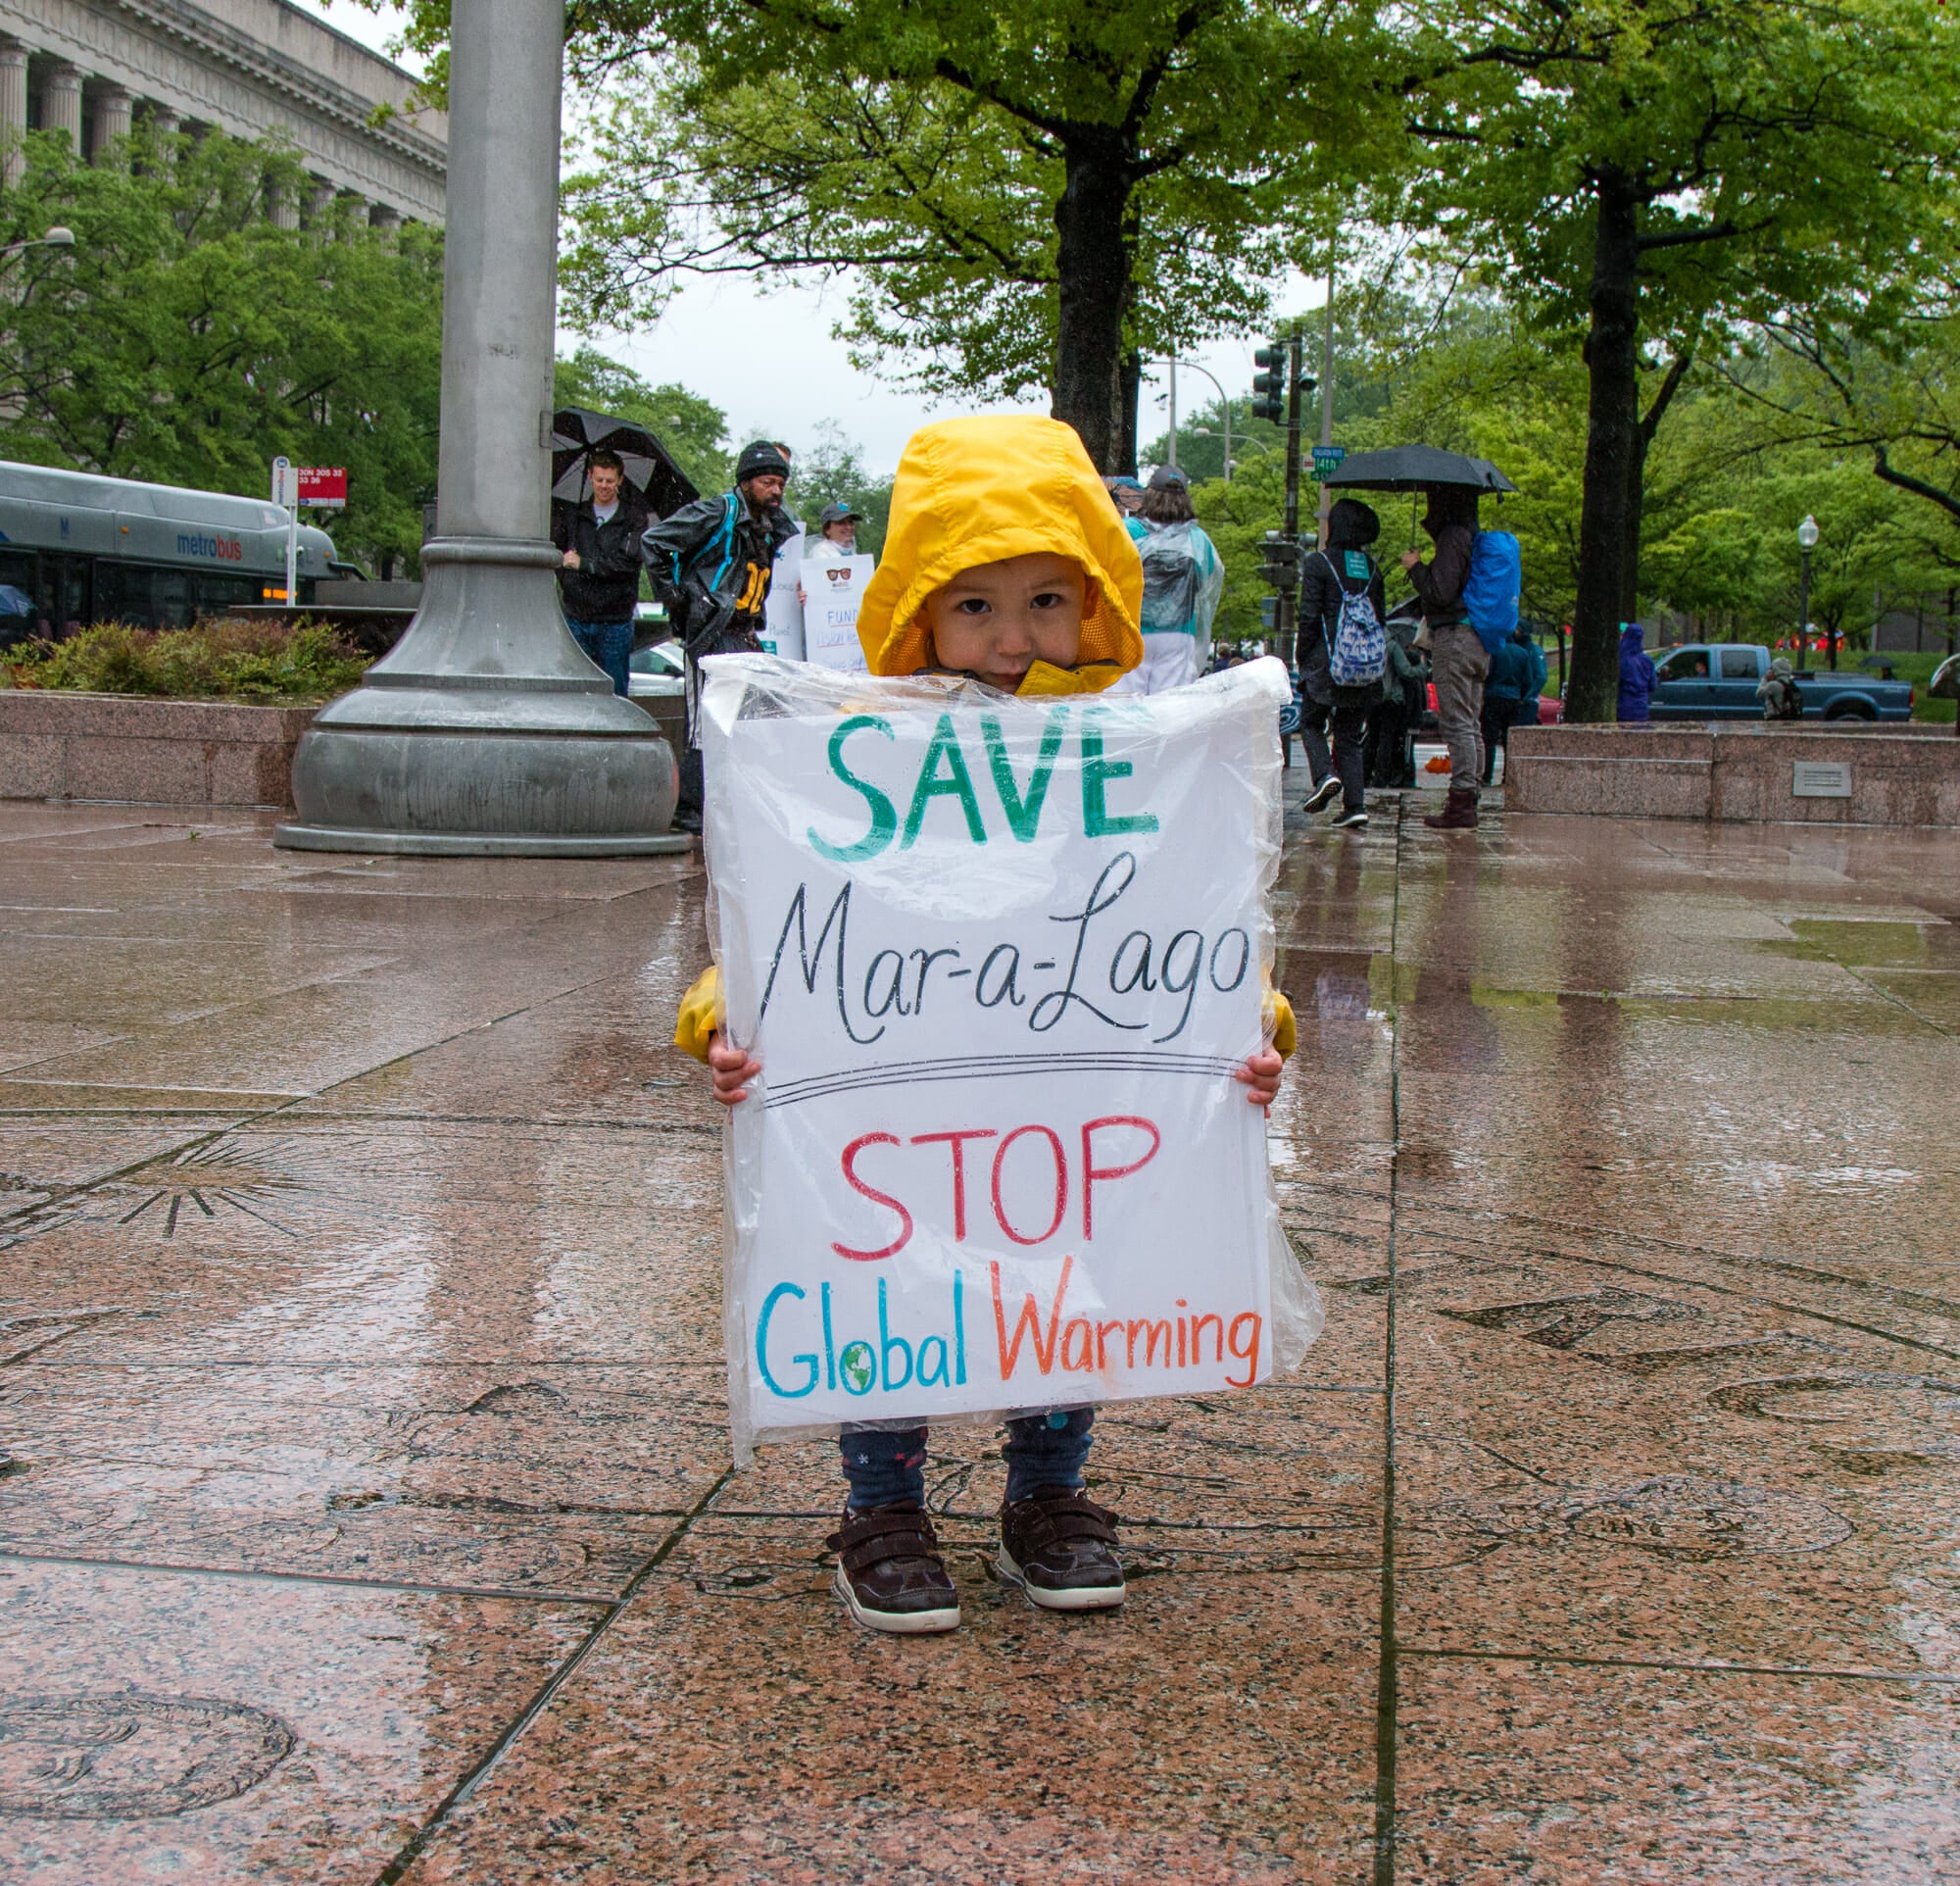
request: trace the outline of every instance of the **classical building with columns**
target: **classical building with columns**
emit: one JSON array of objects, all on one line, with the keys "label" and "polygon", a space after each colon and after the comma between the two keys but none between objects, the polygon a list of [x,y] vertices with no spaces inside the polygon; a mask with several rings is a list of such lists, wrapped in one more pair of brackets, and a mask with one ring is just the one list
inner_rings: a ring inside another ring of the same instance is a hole
[{"label": "classical building with columns", "polygon": [[[441,223],[445,205],[447,123],[441,112],[413,109],[414,76],[283,0],[0,0],[0,135],[41,129],[65,132],[87,158],[145,119],[167,132],[213,127],[248,140],[275,133],[296,150],[315,179],[308,204],[274,204],[273,218],[291,224],[342,195],[367,204],[370,221],[385,226],[407,219]],[[9,182],[20,174],[16,151],[4,161]]]}]

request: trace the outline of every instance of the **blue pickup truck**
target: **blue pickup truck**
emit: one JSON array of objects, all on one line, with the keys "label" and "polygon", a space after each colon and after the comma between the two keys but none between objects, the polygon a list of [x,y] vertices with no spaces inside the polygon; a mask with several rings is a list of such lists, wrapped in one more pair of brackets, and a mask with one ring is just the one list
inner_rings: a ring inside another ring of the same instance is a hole
[{"label": "blue pickup truck", "polygon": [[[1680,647],[1656,658],[1657,679],[1649,708],[1653,720],[1698,720],[1763,719],[1764,709],[1756,690],[1769,671],[1773,652],[1758,644],[1698,644]],[[1796,675],[1805,720],[1903,721],[1911,720],[1914,691],[1909,683],[1855,670],[1799,670]]]}]

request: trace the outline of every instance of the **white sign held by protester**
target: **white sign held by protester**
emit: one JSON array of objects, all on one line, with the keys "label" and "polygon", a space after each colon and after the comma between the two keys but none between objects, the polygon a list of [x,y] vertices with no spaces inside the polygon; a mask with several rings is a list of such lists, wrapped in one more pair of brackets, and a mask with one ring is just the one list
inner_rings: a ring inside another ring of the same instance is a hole
[{"label": "white sign held by protester", "polygon": [[818,666],[846,671],[865,672],[866,665],[858,633],[858,617],[863,591],[875,569],[875,560],[867,554],[835,561],[805,560],[801,568],[801,582],[807,599],[804,606],[804,640],[807,661]]},{"label": "white sign held by protester", "polygon": [[758,639],[764,651],[785,660],[802,661],[805,655],[803,607],[797,595],[797,575],[802,563],[805,535],[801,532],[787,540],[777,552],[772,568],[771,585],[764,602],[762,627]]},{"label": "white sign held by protester", "polygon": [[939,1417],[1247,1387],[1293,1364],[1318,1328],[1319,1311],[1279,1231],[1260,1114],[1233,1074],[1262,1043],[1262,992],[1273,952],[1267,897],[1279,855],[1277,713],[1290,694],[1283,667],[1268,659],[1153,699],[1009,698],[966,681],[872,679],[738,655],[704,664],[707,834],[728,1030],[764,1068],[730,1119],[725,1321],[736,1444],[843,1421]]}]

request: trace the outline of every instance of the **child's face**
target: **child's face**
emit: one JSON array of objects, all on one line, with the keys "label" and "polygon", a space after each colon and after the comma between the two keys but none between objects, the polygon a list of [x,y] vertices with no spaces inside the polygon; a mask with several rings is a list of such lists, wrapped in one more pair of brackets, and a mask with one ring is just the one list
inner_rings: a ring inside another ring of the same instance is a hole
[{"label": "child's face", "polygon": [[1054,553],[1034,553],[974,567],[961,572],[928,598],[922,612],[931,636],[936,667],[971,674],[1005,692],[1014,692],[1036,660],[1063,669],[1072,668],[1079,659],[1086,577],[1073,560]]}]

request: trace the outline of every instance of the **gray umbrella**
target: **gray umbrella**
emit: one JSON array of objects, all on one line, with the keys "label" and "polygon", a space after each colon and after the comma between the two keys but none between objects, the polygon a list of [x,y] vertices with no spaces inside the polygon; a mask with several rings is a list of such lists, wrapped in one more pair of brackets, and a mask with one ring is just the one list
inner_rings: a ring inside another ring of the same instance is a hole
[{"label": "gray umbrella", "polygon": [[1417,491],[1441,487],[1460,487],[1482,492],[1514,492],[1518,489],[1492,462],[1421,444],[1415,444],[1350,455],[1323,481],[1331,486],[1385,491]]}]

